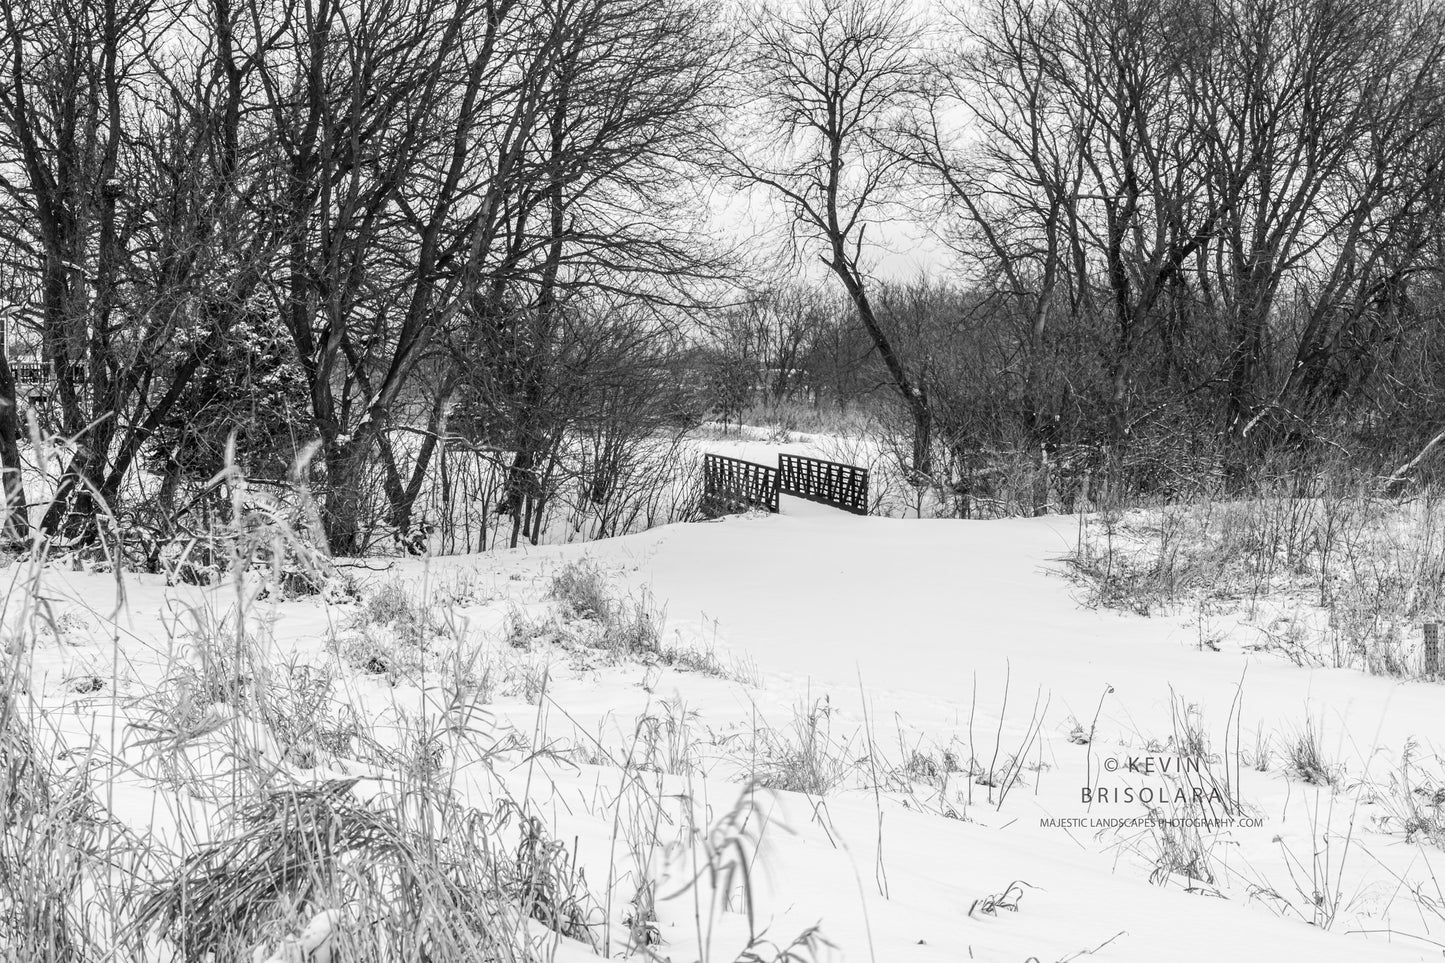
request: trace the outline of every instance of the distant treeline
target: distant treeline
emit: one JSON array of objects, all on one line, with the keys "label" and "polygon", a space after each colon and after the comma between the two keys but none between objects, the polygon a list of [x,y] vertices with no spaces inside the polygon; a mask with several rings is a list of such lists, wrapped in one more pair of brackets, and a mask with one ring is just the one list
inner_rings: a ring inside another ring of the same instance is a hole
[{"label": "distant treeline", "polygon": [[[475,451],[505,473],[488,510],[511,519],[511,539],[535,537],[562,484],[605,506],[658,441],[761,400],[868,408],[910,482],[949,496],[975,491],[1003,459],[1034,466],[1042,492],[1092,477],[1138,492],[1209,483],[1241,488],[1262,465],[1339,460],[1403,483],[1442,429],[1441,267],[1445,264],[1445,23],[1439,3],[1384,0],[989,0],[909,17],[863,0],[824,0],[740,9],[706,0],[14,0],[0,15],[0,281],[7,333],[0,373],[0,449],[11,537],[92,538],[101,505],[125,505],[164,536],[181,528],[223,468],[310,486],[330,551],[359,552],[376,513],[402,534],[447,450]],[[878,223],[896,217],[928,225],[957,258],[918,281],[880,281],[870,269]],[[735,244],[708,227],[717,188],[768,201],[783,223],[767,243]],[[22,471],[34,432],[58,440],[59,471],[44,485]],[[33,358],[51,373],[43,392],[29,388]],[[385,498],[378,509],[363,481],[376,475]]]}]

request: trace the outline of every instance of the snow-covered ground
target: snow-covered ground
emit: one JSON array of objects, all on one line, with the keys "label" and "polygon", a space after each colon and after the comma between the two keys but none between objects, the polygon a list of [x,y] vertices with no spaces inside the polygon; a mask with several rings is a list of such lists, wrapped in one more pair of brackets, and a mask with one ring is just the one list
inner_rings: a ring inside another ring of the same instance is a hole
[{"label": "snow-covered ground", "polygon": [[[493,752],[465,753],[442,723],[436,758],[456,795],[484,812],[504,795],[538,818],[585,871],[591,937],[537,943],[556,960],[635,954],[674,961],[788,958],[766,950],[819,927],[795,959],[993,961],[1277,959],[1292,954],[1338,961],[1438,958],[1445,941],[1445,903],[1434,867],[1445,859],[1431,838],[1437,824],[1439,687],[1297,666],[1227,636],[1207,646],[1186,618],[1143,618],[1087,608],[1059,560],[1074,549],[1079,520],[1069,517],[982,522],[861,518],[785,497],[782,513],[667,527],[600,542],[356,568],[365,598],[398,583],[444,624],[414,666],[368,663],[358,603],[248,595],[248,586],[166,587],[160,578],[44,569],[31,584],[17,565],[8,620],[24,619],[40,598],[37,638],[22,659],[30,684],[21,710],[46,745],[91,746],[102,799],[121,820],[175,854],[231,834],[235,795],[196,789],[235,760],[217,735],[245,714],[208,706],[218,724],[163,734],[189,772],[156,769],[158,702],[208,633],[195,625],[244,606],[269,666],[315,666],[335,676],[331,699],[354,707],[377,743],[400,747],[430,719],[448,721],[467,702],[469,738],[487,740]],[[581,559],[599,572],[620,599],[665,611],[661,643],[674,655],[621,657],[590,644],[589,624],[548,597],[553,578]],[[379,753],[323,753],[299,766],[267,731],[250,742],[269,783],[386,774]],[[655,894],[655,946],[636,946],[639,891]],[[826,793],[788,791],[800,770],[822,770]],[[1319,772],[1292,765],[1301,742],[1319,751]]]}]

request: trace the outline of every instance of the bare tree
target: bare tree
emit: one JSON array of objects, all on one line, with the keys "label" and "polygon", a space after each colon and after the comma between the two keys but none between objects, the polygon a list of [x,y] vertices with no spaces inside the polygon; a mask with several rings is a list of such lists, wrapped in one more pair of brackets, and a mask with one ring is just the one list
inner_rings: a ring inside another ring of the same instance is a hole
[{"label": "bare tree", "polygon": [[675,308],[700,306],[695,286],[711,281],[726,268],[694,227],[697,217],[681,206],[705,158],[706,135],[718,111],[726,53],[705,31],[706,10],[689,2],[657,3],[634,0],[569,0],[544,6],[536,22],[545,58],[536,95],[540,119],[522,147],[521,177],[506,206],[499,252],[488,282],[468,308],[469,327],[460,342],[495,346],[483,366],[494,397],[504,397],[511,465],[498,511],[513,517],[513,539],[539,537],[551,471],[556,467],[568,419],[559,415],[556,398],[570,396],[580,375],[566,363],[566,340],[576,338],[573,319],[606,315],[591,310],[590,300],[623,298],[651,309],[658,324],[666,324]]},{"label": "bare tree", "polygon": [[[1343,5],[1323,0],[1284,4],[1268,0],[1243,0],[1215,9],[1211,33],[1219,39],[1198,78],[1210,193],[1221,214],[1219,230],[1200,264],[1208,297],[1229,323],[1228,430],[1241,439],[1270,411],[1288,412],[1285,422],[1297,422],[1327,379],[1351,337],[1367,333],[1368,303],[1381,280],[1408,270],[1422,253],[1408,237],[1421,205],[1436,195],[1442,174],[1441,133],[1445,116],[1438,73],[1445,47],[1440,14],[1433,4],[1378,2]],[[1304,318],[1282,380],[1272,383],[1269,362],[1281,294],[1292,281],[1303,285]]]},{"label": "bare tree", "polygon": [[5,79],[0,85],[0,140],[8,154],[4,189],[10,203],[31,214],[10,237],[32,257],[42,351],[52,373],[68,455],[57,494],[41,525],[48,535],[93,533],[98,500],[116,501],[141,449],[168,417],[207,353],[215,348],[254,283],[258,235],[246,227],[247,153],[237,137],[241,68],[223,43],[160,43],[170,30],[183,35],[182,19],[193,17],[212,39],[211,19],[228,17],[225,4],[173,10],[142,0],[121,3],[39,1],[7,6],[4,15]]},{"label": "bare tree", "polygon": [[876,317],[864,263],[866,232],[897,198],[904,163],[887,141],[899,111],[908,106],[919,86],[921,67],[916,55],[914,30],[900,12],[857,0],[811,0],[795,10],[763,8],[754,18],[748,44],[750,108],[765,125],[744,148],[728,150],[729,171],[742,182],[766,189],[784,204],[795,237],[806,245],[819,245],[823,262],[845,291],[914,427],[911,471],[924,478],[932,473],[933,418],[926,392]]},{"label": "bare tree", "polygon": [[761,367],[762,382],[772,403],[779,404],[807,385],[805,375],[801,369],[807,349],[816,332],[825,325],[829,306],[823,293],[811,285],[796,282],[771,285],[749,300],[747,312]]},{"label": "bare tree", "polygon": [[[1045,5],[1001,0],[968,22],[964,50],[941,61],[929,112],[909,129],[909,155],[943,187],[967,250],[1007,282],[1002,293],[1021,308],[1029,323],[1023,340],[1030,359],[1029,390],[1038,400],[1045,392],[1037,364],[1052,316],[1061,308],[1073,319],[1107,310],[1113,319],[1114,340],[1109,359],[1110,433],[1115,444],[1126,442],[1133,423],[1133,387],[1145,338],[1156,338],[1165,368],[1173,371],[1183,354],[1173,337],[1171,304],[1187,261],[1211,238],[1221,212],[1209,204],[1202,167],[1201,107],[1191,85],[1190,57],[1206,48],[1185,9],[1159,0],[1073,0]],[[1035,410],[1033,421],[1043,430],[1049,419]],[[968,119],[962,130],[949,120],[961,115]]]},{"label": "bare tree", "polygon": [[937,58],[926,106],[907,122],[897,143],[942,204],[954,242],[1004,325],[1017,323],[1030,429],[1042,443],[1054,429],[1047,405],[1058,396],[1057,344],[1099,345],[1103,382],[1076,365],[1068,381],[1072,397],[1095,398],[1107,430],[1089,443],[1120,451],[1130,447],[1140,425],[1214,395],[1223,418],[1197,405],[1224,446],[1234,451],[1308,434],[1307,423],[1342,398],[1348,372],[1363,373],[1399,330],[1375,320],[1399,303],[1399,283],[1417,269],[1424,239],[1422,214],[1433,205],[1440,173],[1440,17],[1424,5],[1251,1],[1197,5],[1162,0],[996,0],[961,14],[962,35]]},{"label": "bare tree", "polygon": [[502,212],[527,136],[539,120],[534,87],[541,57],[524,39],[529,32],[513,0],[476,5],[404,0],[354,8],[338,0],[285,0],[273,6],[250,0],[251,21],[269,26],[275,39],[260,50],[261,105],[281,173],[272,204],[288,251],[273,294],[306,376],[327,484],[323,518],[331,551],[348,554],[361,549],[361,480],[414,366],[441,327],[486,280],[485,262],[501,231]]}]

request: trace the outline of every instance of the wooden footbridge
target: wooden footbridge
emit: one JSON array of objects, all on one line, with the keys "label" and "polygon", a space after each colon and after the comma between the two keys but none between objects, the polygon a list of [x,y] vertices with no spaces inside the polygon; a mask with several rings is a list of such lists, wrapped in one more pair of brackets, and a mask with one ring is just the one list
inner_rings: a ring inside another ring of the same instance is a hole
[{"label": "wooden footbridge", "polygon": [[780,509],[780,496],[787,495],[830,506],[858,515],[869,514],[869,471],[861,467],[790,454],[779,454],[776,466],[710,453],[704,457],[704,486],[703,511],[710,517],[757,508],[776,514]]}]

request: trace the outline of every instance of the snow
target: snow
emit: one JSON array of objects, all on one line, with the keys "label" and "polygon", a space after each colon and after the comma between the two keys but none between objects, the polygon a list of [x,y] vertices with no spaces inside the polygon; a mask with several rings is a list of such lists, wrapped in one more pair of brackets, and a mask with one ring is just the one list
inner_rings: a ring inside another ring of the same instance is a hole
[{"label": "snow", "polygon": [[[1413,739],[1415,761],[1435,767],[1439,688],[1342,670],[1304,669],[1247,648],[1232,634],[1213,652],[1184,618],[1147,618],[1085,608],[1061,561],[1075,546],[1076,517],[979,522],[861,518],[785,497],[782,513],[667,527],[596,543],[401,563],[366,580],[401,579],[423,594],[466,585],[454,607],[476,639],[496,639],[512,609],[542,616],[549,577],[570,560],[589,558],[635,598],[647,593],[666,609],[666,637],[756,667],[757,686],[658,665],[591,663],[544,648],[530,657],[551,663],[549,701],[539,708],[504,688],[485,709],[490,725],[553,741],[597,736],[620,759],[642,715],[691,709],[701,773],[647,776],[680,822],[686,809],[706,828],[739,797],[749,733],[761,725],[786,731],[799,707],[826,706],[826,731],[858,776],[824,798],[759,790],[751,855],[756,925],[780,946],[816,923],[827,943],[816,955],[839,960],[1210,960],[1229,959],[1412,960],[1438,957],[1445,932],[1433,867],[1442,854],[1389,819],[1388,793]],[[49,568],[41,584],[54,609],[79,613],[93,631],[43,641],[33,654],[31,696],[41,718],[72,741],[105,740],[135,711],[130,702],[178,664],[177,625],[234,603],[235,588],[167,588],[154,576],[127,576],[115,619],[115,577]],[[1206,832],[1215,880],[1152,879],[1155,835],[1129,822],[1149,815],[1141,803],[1083,803],[1082,787],[1175,787],[1157,774],[1106,772],[1110,761],[1168,765],[1181,714],[1201,726],[1249,821]],[[616,955],[634,857],[615,838],[625,779],[615,764],[522,765],[458,783],[462,792],[483,807],[499,780],[528,799],[576,853],[595,889],[619,879],[610,922]],[[748,929],[735,892],[712,930],[701,927],[691,894],[665,899],[689,873],[678,844],[644,860],[659,882],[660,959],[733,959]],[[867,778],[869,767],[900,766],[912,751],[993,762],[1019,754],[1020,781],[1005,794],[956,773],[943,788]],[[346,613],[315,600],[261,602],[278,658],[322,663],[326,636]],[[164,834],[197,831],[193,821],[156,804],[156,790],[117,772],[110,803],[128,823]],[[430,691],[351,672],[345,691],[379,725],[429,705]],[[1337,789],[1311,785],[1284,771],[1282,746],[1308,727],[1317,727],[1327,759],[1345,773]],[[78,696],[64,680],[117,666],[126,681],[119,693]],[[269,954],[279,961],[323,940],[336,920],[324,916]],[[1276,748],[1267,772],[1235,759],[1265,741]],[[564,941],[556,959],[590,959],[587,949]],[[1010,892],[1022,895],[991,913],[978,901]],[[1339,896],[1327,928],[1308,922]],[[190,757],[204,767],[208,749],[197,745]]]}]

